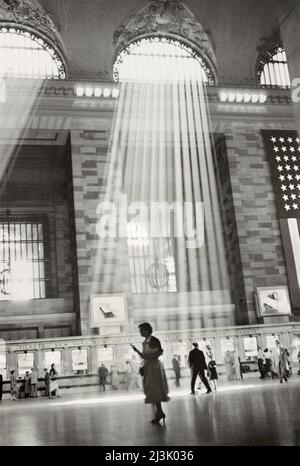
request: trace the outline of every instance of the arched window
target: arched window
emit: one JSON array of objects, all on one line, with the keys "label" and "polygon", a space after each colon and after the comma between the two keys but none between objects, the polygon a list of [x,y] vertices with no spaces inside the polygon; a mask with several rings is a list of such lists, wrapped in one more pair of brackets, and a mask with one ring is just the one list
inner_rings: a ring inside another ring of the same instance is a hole
[{"label": "arched window", "polygon": [[65,79],[66,75],[64,65],[62,60],[55,49],[42,38],[30,31],[19,27],[3,26],[0,29],[0,77],[32,78],[45,79]]},{"label": "arched window", "polygon": [[271,87],[288,88],[291,86],[290,78],[287,61],[286,52],[281,46],[277,46],[270,51],[265,52],[259,57],[258,64],[258,81],[261,86]]},{"label": "arched window", "polygon": [[212,71],[203,57],[202,57],[189,47],[181,42],[170,38],[160,37],[151,37],[142,39],[132,43],[124,50],[119,54],[113,68],[113,74],[115,81],[145,81],[160,82],[164,81],[199,80],[209,85],[215,85],[215,79]]}]

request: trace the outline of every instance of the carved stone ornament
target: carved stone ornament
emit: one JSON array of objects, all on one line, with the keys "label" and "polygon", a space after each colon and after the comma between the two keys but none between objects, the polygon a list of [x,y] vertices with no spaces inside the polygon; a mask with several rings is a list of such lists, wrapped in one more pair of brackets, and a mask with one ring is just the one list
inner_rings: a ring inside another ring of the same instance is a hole
[{"label": "carved stone ornament", "polygon": [[192,12],[179,0],[153,0],[136,15],[131,15],[127,23],[120,26],[115,32],[113,38],[113,44],[116,50],[116,55],[123,51],[133,40],[146,35],[175,35],[180,41],[180,37],[194,45],[207,60],[212,67],[215,68],[216,61],[213,47],[206,30],[202,26],[196,19]]},{"label": "carved stone ornament", "polygon": [[270,34],[266,35],[261,38],[257,47],[257,51],[261,54],[263,54],[266,52],[273,50],[277,47],[282,45],[282,41],[280,32],[279,28],[275,27],[270,33]]},{"label": "carved stone ornament", "polygon": [[0,0],[0,22],[11,22],[37,29],[41,32],[44,33],[56,44],[58,43],[56,35],[57,29],[47,13],[35,0]]}]

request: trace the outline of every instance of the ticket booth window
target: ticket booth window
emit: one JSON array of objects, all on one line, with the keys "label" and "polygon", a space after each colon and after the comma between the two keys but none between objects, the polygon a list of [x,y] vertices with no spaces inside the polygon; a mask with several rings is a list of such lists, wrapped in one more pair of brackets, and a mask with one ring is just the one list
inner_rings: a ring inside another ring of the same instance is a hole
[{"label": "ticket booth window", "polygon": [[88,370],[88,362],[87,349],[74,349],[71,351],[72,357],[72,368],[73,374],[79,375],[86,374]]},{"label": "ticket booth window", "polygon": [[244,347],[245,357],[247,361],[252,361],[256,359],[258,353],[257,338],[255,337],[244,337],[243,340]]},{"label": "ticket booth window", "polygon": [[178,360],[181,367],[187,367],[188,353],[187,343],[185,342],[174,342],[173,345],[173,356],[175,353],[178,357]]},{"label": "ticket booth window", "polygon": [[61,365],[61,351],[57,350],[53,351],[52,350],[50,351],[45,351],[44,354],[44,368],[48,368],[46,369],[50,370],[52,363],[53,365],[54,362],[57,373],[60,375],[62,374]]},{"label": "ticket booth window", "polygon": [[102,363],[106,366],[109,371],[111,368],[114,364],[114,351],[113,347],[98,347],[97,350],[97,358],[98,366],[99,368]]},{"label": "ticket booth window", "polygon": [[275,342],[275,340],[279,340],[280,342],[278,335],[273,335],[274,334],[270,335],[266,335],[266,348],[270,349],[269,350],[276,347]]},{"label": "ticket booth window", "polygon": [[27,370],[30,374],[32,368],[34,367],[34,353],[32,352],[28,352],[26,353],[19,353],[17,357],[18,371],[18,377],[22,377],[23,378]]},{"label": "ticket booth window", "polygon": [[235,351],[234,340],[232,337],[227,337],[229,338],[221,338],[220,344],[220,348],[222,360],[224,360],[226,351],[231,351],[229,352]]}]

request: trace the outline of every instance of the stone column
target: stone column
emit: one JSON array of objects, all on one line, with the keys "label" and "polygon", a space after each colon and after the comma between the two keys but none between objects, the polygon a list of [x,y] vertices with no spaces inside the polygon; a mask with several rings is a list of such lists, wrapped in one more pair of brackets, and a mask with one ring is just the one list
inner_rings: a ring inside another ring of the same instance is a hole
[{"label": "stone column", "polygon": [[97,351],[97,347],[95,346],[93,346],[89,348],[88,363],[89,361],[89,373],[97,373],[98,369],[98,364]]},{"label": "stone column", "polygon": [[35,362],[36,368],[38,372],[38,377],[40,377],[40,378],[44,376],[43,367],[44,369],[44,364],[43,351],[40,349],[38,349],[35,353]]},{"label": "stone column", "polygon": [[72,360],[71,349],[69,348],[64,348],[62,351],[62,370],[64,375],[71,375],[73,374],[72,367]]},{"label": "stone column", "polygon": [[240,335],[235,337],[235,348],[236,348],[238,352],[238,356],[240,357],[241,361],[245,361],[246,358],[244,344],[243,340],[243,336]]}]

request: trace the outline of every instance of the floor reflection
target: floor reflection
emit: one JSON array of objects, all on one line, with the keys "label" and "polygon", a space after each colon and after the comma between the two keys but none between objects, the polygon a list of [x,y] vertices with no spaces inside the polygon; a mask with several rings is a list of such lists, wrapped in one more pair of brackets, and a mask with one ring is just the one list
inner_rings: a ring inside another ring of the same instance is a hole
[{"label": "floor reflection", "polygon": [[153,416],[151,406],[143,404],[143,395],[139,393],[96,394],[66,395],[58,400],[39,399],[14,402],[3,400],[0,405],[0,445],[103,445],[110,446],[133,445],[166,445],[170,446],[179,445],[300,445],[300,423],[298,407],[300,402],[300,379],[295,376],[286,384],[281,384],[277,381],[242,383],[220,386],[218,392],[207,395],[199,390],[196,396],[190,395],[187,389],[179,389],[171,393],[171,401],[163,406],[167,416],[165,426],[153,426],[150,422]]}]

